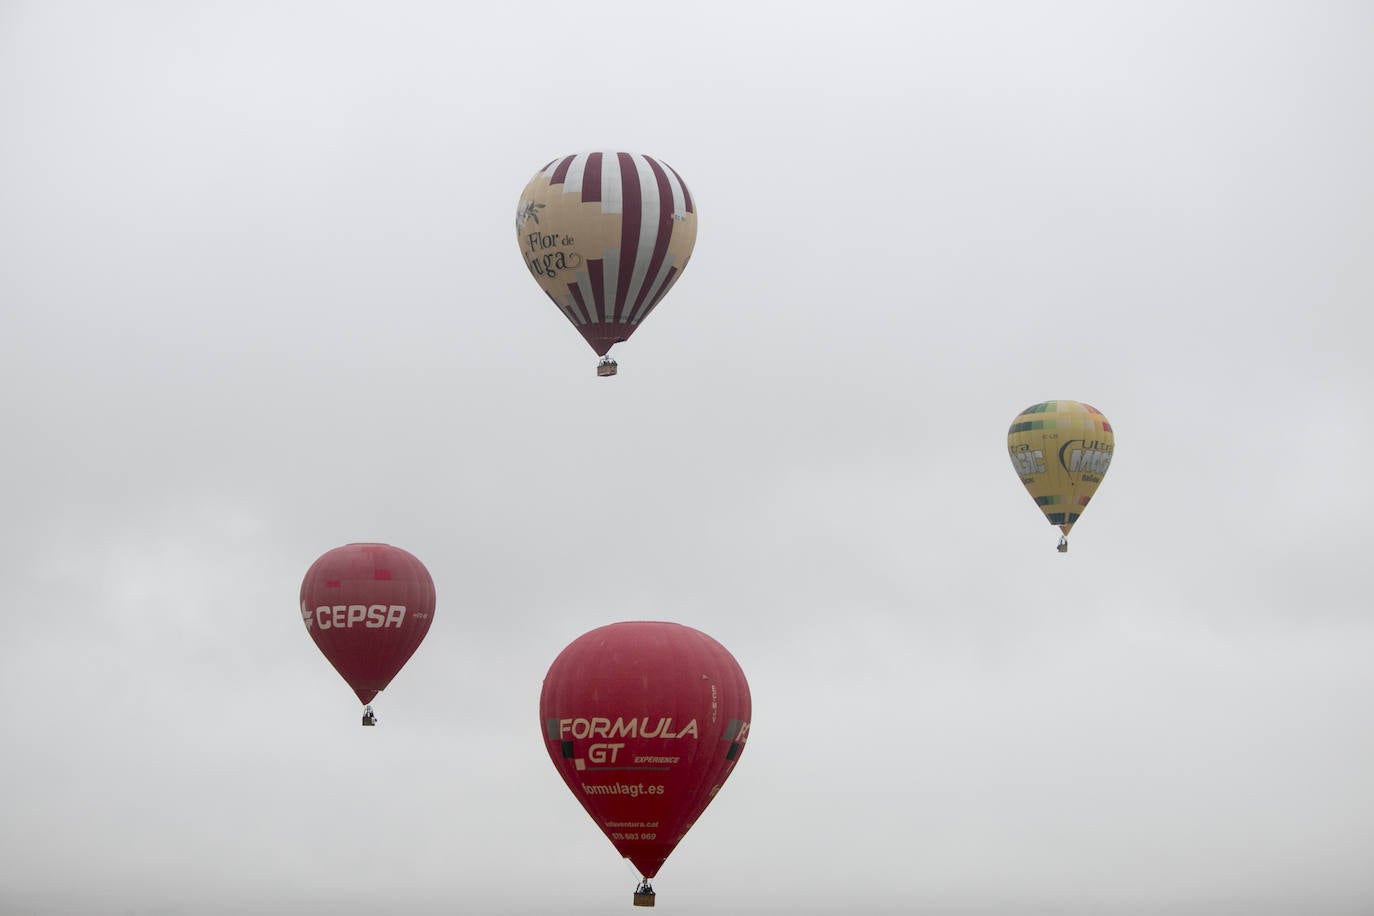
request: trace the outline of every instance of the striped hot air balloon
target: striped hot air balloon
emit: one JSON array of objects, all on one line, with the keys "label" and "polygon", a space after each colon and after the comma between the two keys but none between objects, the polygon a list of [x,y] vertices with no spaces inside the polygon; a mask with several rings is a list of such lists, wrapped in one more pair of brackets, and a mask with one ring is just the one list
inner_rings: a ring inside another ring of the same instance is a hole
[{"label": "striped hot air balloon", "polygon": [[536,281],[602,359],[597,374],[615,375],[615,362],[606,355],[614,344],[628,339],[677,281],[691,256],[697,232],[696,206],[683,180],[669,165],[651,157],[627,152],[586,152],[555,159],[537,173],[522,192],[516,215],[517,239],[528,267]]},{"label": "striped hot air balloon", "polygon": [[1009,428],[1007,442],[1011,461],[1023,484],[1051,524],[1061,528],[1059,552],[1067,552],[1067,537],[1072,527],[1086,509],[1108,469],[1114,452],[1114,435],[1111,425],[1101,411],[1087,404],[1069,400],[1053,400],[1032,405],[1018,415]]}]

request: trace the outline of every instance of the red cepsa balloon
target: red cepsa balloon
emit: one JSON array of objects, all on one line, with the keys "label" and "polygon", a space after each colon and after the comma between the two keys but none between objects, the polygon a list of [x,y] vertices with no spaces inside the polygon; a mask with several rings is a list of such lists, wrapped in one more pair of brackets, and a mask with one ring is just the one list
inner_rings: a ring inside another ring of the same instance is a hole
[{"label": "red cepsa balloon", "polygon": [[594,629],[575,640],[558,655],[544,680],[539,711],[548,753],[568,787],[621,854],[647,879],[654,875],[715,796],[739,760],[750,729],[751,703],[747,681],[737,662],[724,647],[706,634],[680,624],[661,622],[623,622]]},{"label": "red cepsa balloon", "polygon": [[429,629],[435,609],[436,593],[430,574],[418,559],[403,549],[379,543],[353,543],[329,551],[314,562],[303,579],[300,594],[302,620],[315,643],[364,704],[369,704],[378,692],[384,690],[417,649]]}]

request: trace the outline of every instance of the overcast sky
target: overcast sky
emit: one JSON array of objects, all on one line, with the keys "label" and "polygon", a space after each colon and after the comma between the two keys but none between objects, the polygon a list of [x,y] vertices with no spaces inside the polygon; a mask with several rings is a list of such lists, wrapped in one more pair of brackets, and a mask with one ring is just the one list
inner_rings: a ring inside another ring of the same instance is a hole
[{"label": "overcast sky", "polygon": [[[488,3],[0,2],[0,408],[3,412],[0,683],[8,705],[0,732],[0,912],[7,914],[594,914],[628,909],[635,876],[564,786],[544,751],[537,708],[542,677],[561,648],[588,629],[624,619],[669,619],[701,629],[732,650],[752,684],[754,727],[741,765],[655,881],[667,913],[1167,914],[1341,914],[1374,912],[1374,629],[1368,592],[1374,251],[1374,7],[1366,3]],[[681,281],[618,356],[620,376],[596,379],[594,353],[527,275],[512,228],[520,189],[551,158],[586,149],[627,149],[661,158],[682,174],[700,208],[698,247]],[[409,549],[432,571],[440,601],[427,641],[376,704],[380,727],[360,729],[356,699],[309,639],[296,605],[303,573],[328,548],[377,540]],[[1005,456],[1006,427],[1025,406],[1055,397],[1095,404],[1116,428],[1117,457],[1065,556]]]}]

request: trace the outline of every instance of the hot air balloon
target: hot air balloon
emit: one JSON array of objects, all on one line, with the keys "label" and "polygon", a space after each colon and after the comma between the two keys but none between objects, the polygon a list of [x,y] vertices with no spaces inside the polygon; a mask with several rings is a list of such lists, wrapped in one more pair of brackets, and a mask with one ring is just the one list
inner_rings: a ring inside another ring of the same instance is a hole
[{"label": "hot air balloon", "polygon": [[1075,401],[1057,400],[1035,404],[1020,413],[1010,427],[1007,440],[1010,458],[1022,482],[1051,524],[1061,528],[1058,552],[1067,552],[1069,532],[1086,508],[1108,469],[1113,455],[1114,441],[1112,427],[1103,414],[1092,406]]},{"label": "hot air balloon", "polygon": [[751,700],[745,676],[730,652],[706,634],[682,625],[663,622],[624,622],[597,628],[572,641],[553,662],[542,686],[540,713],[546,749],[567,786],[619,852],[633,864],[642,877],[633,899],[636,905],[653,906],[652,879],[731,774],[742,753],[750,730]]},{"label": "hot air balloon", "polygon": [[692,253],[697,231],[697,216],[694,201],[680,177],[670,166],[647,156],[624,152],[585,152],[556,159],[540,170],[523,190],[516,213],[517,238],[526,264],[536,281],[602,359],[598,365],[598,376],[616,375],[617,363],[606,354],[613,344],[627,340],[680,277]]},{"label": "hot air balloon", "polygon": [[378,692],[384,690],[417,649],[429,629],[435,611],[436,593],[429,572],[415,556],[397,547],[376,543],[353,543],[328,551],[313,563],[304,577],[299,595],[303,622],[316,644],[364,705],[362,724],[371,727],[377,720],[370,704]]}]

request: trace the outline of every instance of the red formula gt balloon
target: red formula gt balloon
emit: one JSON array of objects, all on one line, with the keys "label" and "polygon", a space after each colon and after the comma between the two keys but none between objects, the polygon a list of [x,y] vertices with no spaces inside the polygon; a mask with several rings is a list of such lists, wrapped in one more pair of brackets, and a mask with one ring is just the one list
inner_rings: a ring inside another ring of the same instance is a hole
[{"label": "red formula gt balloon", "polygon": [[[407,551],[386,544],[356,543],[333,549],[316,560],[304,577],[300,593],[300,609],[305,626],[318,647],[365,705],[384,689],[415,652],[429,629],[435,609],[436,593],[430,574],[421,562]],[[363,719],[366,726],[375,723],[369,707]]]},{"label": "red formula gt balloon", "polygon": [[574,640],[554,661],[543,684],[539,710],[547,751],[568,787],[621,854],[632,862],[646,879],[635,899],[653,894],[647,884],[721,788],[741,756],[750,729],[751,703],[747,681],[737,662],[721,644],[693,628],[666,622],[624,622],[598,628]]}]

